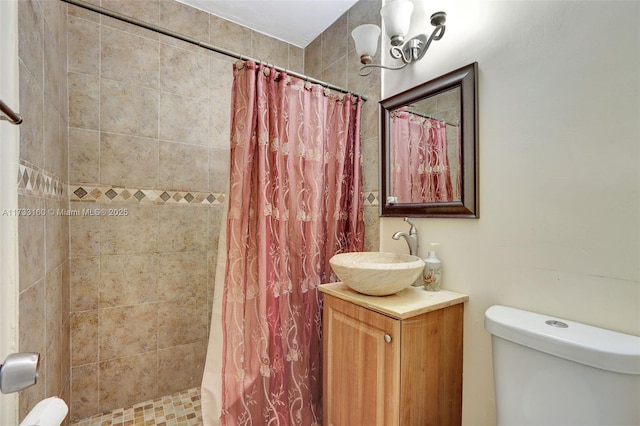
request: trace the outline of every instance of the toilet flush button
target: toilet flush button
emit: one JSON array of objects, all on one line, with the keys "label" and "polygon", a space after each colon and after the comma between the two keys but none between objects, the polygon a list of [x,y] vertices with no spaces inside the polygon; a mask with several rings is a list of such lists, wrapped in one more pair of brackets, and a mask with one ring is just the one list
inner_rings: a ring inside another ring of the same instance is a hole
[{"label": "toilet flush button", "polygon": [[561,321],[555,320],[549,320],[545,321],[545,323],[550,326],[558,328],[568,328],[569,326],[569,325]]}]

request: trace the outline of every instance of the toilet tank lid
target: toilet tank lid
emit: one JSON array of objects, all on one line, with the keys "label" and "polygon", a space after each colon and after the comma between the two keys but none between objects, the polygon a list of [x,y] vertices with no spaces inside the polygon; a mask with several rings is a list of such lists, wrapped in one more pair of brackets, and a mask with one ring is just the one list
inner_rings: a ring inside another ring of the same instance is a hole
[{"label": "toilet tank lid", "polygon": [[[485,329],[496,336],[539,351],[594,367],[610,371],[627,374],[640,374],[640,337],[604,329],[579,323],[505,306],[496,305],[489,308],[485,313]],[[568,325],[565,329],[560,324],[548,325],[548,321],[555,321]]]}]

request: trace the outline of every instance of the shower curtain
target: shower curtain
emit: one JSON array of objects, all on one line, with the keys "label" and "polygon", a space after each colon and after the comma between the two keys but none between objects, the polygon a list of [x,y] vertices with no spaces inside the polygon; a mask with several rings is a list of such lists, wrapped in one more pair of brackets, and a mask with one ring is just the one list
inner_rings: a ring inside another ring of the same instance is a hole
[{"label": "shower curtain", "polygon": [[417,203],[453,201],[454,197],[452,186],[447,148],[446,122],[418,115],[406,110],[396,110],[391,113],[391,138],[394,142],[391,147],[391,190],[390,194],[398,198],[398,203]]},{"label": "shower curtain", "polygon": [[328,262],[335,252],[362,251],[364,230],[361,193],[360,112],[362,100],[352,95],[336,95],[319,86],[250,61],[234,65],[231,143],[231,171],[224,252],[227,257],[222,280],[217,280],[211,334],[203,384],[203,417],[205,424],[248,425],[315,425],[321,423],[321,310],[322,300],[317,285],[335,280]]}]

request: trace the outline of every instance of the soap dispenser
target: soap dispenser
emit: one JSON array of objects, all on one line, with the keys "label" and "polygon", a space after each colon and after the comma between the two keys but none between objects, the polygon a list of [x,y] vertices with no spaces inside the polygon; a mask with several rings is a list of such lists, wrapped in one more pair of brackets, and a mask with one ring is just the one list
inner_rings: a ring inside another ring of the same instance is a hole
[{"label": "soap dispenser", "polygon": [[442,270],[441,262],[436,255],[435,248],[440,244],[436,243],[431,243],[431,248],[426,259],[424,259],[425,264],[424,273],[424,286],[425,290],[430,291],[439,291],[441,286]]}]

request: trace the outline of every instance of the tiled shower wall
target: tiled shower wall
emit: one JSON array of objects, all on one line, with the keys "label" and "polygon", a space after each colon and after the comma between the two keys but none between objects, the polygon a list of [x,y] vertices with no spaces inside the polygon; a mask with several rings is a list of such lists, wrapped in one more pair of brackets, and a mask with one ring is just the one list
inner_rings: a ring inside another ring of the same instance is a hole
[{"label": "tiled shower wall", "polygon": [[[199,386],[207,345],[219,229],[228,178],[230,97],[233,59],[69,5],[68,21],[69,41],[68,73],[69,89],[69,156],[71,259],[71,420]],[[101,6],[180,33],[303,72],[303,50],[170,0],[131,1],[101,0]]]},{"label": "tiled shower wall", "polygon": [[69,400],[69,230],[67,219],[58,212],[68,209],[69,202],[66,191],[67,175],[67,119],[66,74],[67,41],[66,36],[66,5],[62,2],[19,0],[18,7],[19,80],[20,111],[24,120],[19,129],[20,134],[18,187],[19,219],[18,239],[19,253],[19,351],[41,353],[38,383],[19,394],[19,413],[21,419],[42,399],[56,395]]},{"label": "tiled shower wall", "polygon": [[[362,110],[361,135],[362,139],[363,183],[365,234],[365,251],[379,251],[378,180],[378,158],[379,154],[378,127],[378,104],[380,100],[380,70],[375,70],[366,77],[358,76],[359,61],[350,32],[357,26],[367,23],[381,25],[380,10],[382,0],[363,0],[358,2],[347,12],[305,48],[305,72],[311,76],[368,96]],[[379,63],[380,51],[376,58]]]}]

